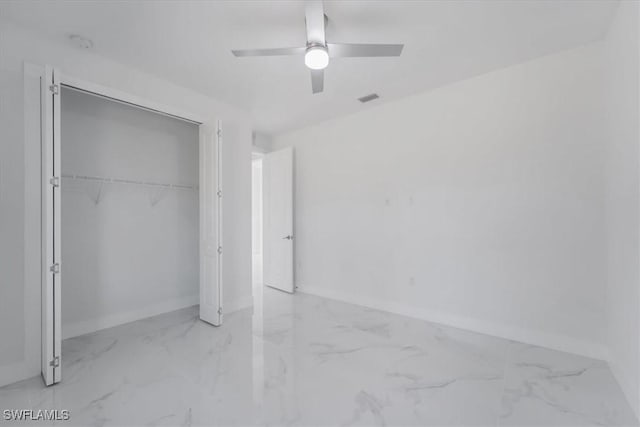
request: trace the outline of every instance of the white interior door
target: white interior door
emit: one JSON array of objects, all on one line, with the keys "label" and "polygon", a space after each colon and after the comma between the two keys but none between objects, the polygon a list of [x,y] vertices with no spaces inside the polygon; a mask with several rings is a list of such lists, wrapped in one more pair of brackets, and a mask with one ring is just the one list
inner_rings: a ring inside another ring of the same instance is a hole
[{"label": "white interior door", "polygon": [[263,233],[264,284],[268,286],[292,293],[294,292],[293,261],[293,148],[287,148],[264,155],[263,161]]},{"label": "white interior door", "polygon": [[206,125],[200,125],[199,159],[200,242],[200,319],[218,327],[222,322],[222,197],[221,169],[222,135],[221,123],[219,121],[216,129]]},{"label": "white interior door", "polygon": [[46,66],[42,90],[42,202],[43,206],[42,225],[42,309],[42,375],[46,385],[51,385],[61,380],[61,285],[62,278],[61,267],[61,186],[60,111],[60,91],[59,70]]}]

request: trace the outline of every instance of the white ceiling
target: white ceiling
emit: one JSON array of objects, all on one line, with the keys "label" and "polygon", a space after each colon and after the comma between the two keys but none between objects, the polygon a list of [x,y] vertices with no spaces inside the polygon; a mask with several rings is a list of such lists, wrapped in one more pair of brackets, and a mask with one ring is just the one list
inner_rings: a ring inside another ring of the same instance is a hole
[{"label": "white ceiling", "polygon": [[[508,65],[583,44],[604,37],[617,2],[610,0],[553,0],[387,1],[324,1],[328,17],[327,40],[333,42],[405,43],[405,48],[400,58],[345,58],[333,59],[325,73],[325,92],[311,95],[310,76],[300,57],[237,58],[230,53],[231,49],[301,46],[305,44],[304,3],[296,1],[104,1],[89,2],[65,1],[3,1],[0,6],[5,18],[68,44],[69,34],[80,34],[93,40],[95,53],[132,66],[201,92],[250,112],[255,121],[257,132],[276,133],[301,127],[466,78]],[[364,106],[355,99],[374,92],[382,98]]]}]

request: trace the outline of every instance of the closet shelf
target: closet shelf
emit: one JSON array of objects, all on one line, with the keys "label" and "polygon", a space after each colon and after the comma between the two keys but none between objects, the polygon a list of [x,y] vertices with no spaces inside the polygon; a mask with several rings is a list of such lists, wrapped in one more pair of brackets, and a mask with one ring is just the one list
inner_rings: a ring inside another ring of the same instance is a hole
[{"label": "closet shelf", "polygon": [[62,177],[67,179],[82,180],[101,183],[124,184],[151,187],[155,187],[171,189],[197,190],[199,186],[195,185],[179,184],[142,181],[133,180],[117,178],[110,178],[106,177],[82,175],[66,174],[62,174]]}]

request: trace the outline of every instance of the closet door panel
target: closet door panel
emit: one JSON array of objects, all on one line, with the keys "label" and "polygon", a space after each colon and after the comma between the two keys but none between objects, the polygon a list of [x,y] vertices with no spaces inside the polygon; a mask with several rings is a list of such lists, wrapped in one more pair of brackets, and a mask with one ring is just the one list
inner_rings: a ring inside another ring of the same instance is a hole
[{"label": "closet door panel", "polygon": [[222,252],[221,233],[221,212],[222,195],[220,175],[221,128],[219,122],[216,128],[204,124],[200,126],[199,167],[200,235],[200,319],[218,327],[222,322],[221,267]]},{"label": "closet door panel", "polygon": [[42,354],[42,377],[47,386],[61,381],[61,283],[62,279],[61,246],[61,187],[60,112],[60,90],[59,71],[47,65],[42,85],[42,215]]}]

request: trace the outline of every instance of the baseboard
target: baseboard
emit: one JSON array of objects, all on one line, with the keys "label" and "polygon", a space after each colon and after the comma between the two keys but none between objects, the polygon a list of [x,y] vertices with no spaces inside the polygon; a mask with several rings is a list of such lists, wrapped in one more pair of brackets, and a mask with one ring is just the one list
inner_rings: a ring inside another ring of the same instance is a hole
[{"label": "baseboard", "polygon": [[633,385],[629,380],[629,375],[624,373],[617,361],[610,355],[608,362],[611,371],[614,377],[617,381],[630,406],[639,420],[640,418],[640,396],[634,392]]},{"label": "baseboard", "polygon": [[9,365],[1,366],[0,369],[0,387],[24,380],[39,375],[40,373],[39,367],[35,368],[25,361],[21,361]]},{"label": "baseboard", "polygon": [[196,305],[199,303],[199,294],[183,297],[145,307],[131,311],[118,313],[98,318],[81,321],[62,325],[62,338],[66,339],[131,322]]},{"label": "baseboard", "polygon": [[299,287],[298,292],[305,293],[388,312],[466,330],[515,341],[588,357],[601,360],[607,360],[607,354],[605,346],[596,343],[584,341],[561,335],[553,334],[482,320],[413,307],[406,305],[375,298],[361,296],[323,288],[303,285]]}]

